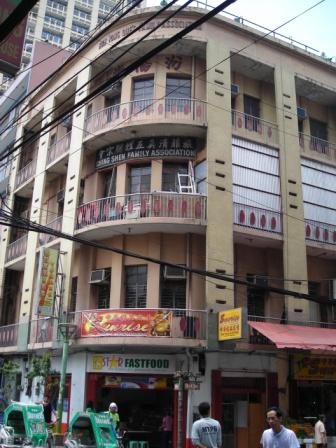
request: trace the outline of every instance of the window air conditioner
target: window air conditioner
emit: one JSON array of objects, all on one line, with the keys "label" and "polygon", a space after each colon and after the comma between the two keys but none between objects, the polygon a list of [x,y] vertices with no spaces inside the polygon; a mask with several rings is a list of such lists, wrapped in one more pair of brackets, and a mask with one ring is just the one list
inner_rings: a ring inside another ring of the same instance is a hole
[{"label": "window air conditioner", "polygon": [[231,84],[231,96],[234,97],[238,96],[239,94],[239,89],[240,91],[239,85],[235,84]]},{"label": "window air conditioner", "polygon": [[107,281],[110,273],[109,272],[108,270],[104,269],[98,269],[100,270],[95,270],[91,271],[90,279],[89,283],[92,284],[101,284],[108,283]]},{"label": "window air conditioner", "polygon": [[64,189],[60,189],[62,190],[58,191],[57,196],[57,201],[58,203],[63,202],[64,202],[65,193]]},{"label": "window air conditioner", "polygon": [[248,280],[252,283],[257,286],[266,287],[268,287],[268,279],[266,276],[260,275],[254,275]]},{"label": "window air conditioner", "polygon": [[165,279],[176,280],[181,280],[186,278],[186,272],[184,269],[176,267],[166,266],[165,265],[163,275]]},{"label": "window air conditioner", "polygon": [[302,121],[306,119],[307,117],[307,113],[306,109],[301,107],[297,107],[297,112],[298,120]]}]

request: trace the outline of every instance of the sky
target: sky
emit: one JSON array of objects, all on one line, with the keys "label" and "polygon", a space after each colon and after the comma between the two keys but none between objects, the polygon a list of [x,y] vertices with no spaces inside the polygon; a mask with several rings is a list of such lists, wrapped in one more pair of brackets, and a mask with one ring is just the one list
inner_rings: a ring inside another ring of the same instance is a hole
[{"label": "sky", "polygon": [[[282,34],[311,47],[319,51],[316,54],[324,52],[327,57],[333,58],[333,62],[336,62],[336,0],[324,0],[323,2],[289,24],[279,29],[278,33]],[[252,22],[270,29],[274,29],[320,1],[321,0],[238,0],[225,11],[234,14]],[[215,6],[219,4],[221,0],[199,0],[200,2]],[[159,0],[147,0],[147,6],[158,5]]]}]

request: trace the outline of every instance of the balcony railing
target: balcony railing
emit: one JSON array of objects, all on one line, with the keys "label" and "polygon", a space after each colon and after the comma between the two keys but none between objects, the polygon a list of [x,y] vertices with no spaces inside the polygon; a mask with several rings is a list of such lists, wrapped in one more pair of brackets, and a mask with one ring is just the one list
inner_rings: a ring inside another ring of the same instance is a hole
[{"label": "balcony railing", "polygon": [[147,218],[172,218],[196,220],[200,221],[200,224],[205,224],[206,216],[206,197],[201,195],[184,194],[176,193],[155,192],[149,193],[136,194],[103,198],[84,204],[77,208],[76,223],[76,230],[81,229],[94,224],[105,222],[133,220]]},{"label": "balcony railing", "polygon": [[57,324],[57,319],[49,317],[45,317],[30,321],[29,332],[29,344],[51,342],[53,339],[54,330],[54,325]]},{"label": "balcony railing", "polygon": [[0,347],[7,347],[16,346],[18,337],[19,324],[10,324],[12,325],[8,325],[0,327]]},{"label": "balcony railing", "polygon": [[207,312],[200,310],[172,309],[166,308],[157,309],[138,308],[125,308],[121,309],[106,309],[79,311],[70,314],[70,321],[77,325],[77,338],[100,337],[144,337],[157,338],[157,337],[170,339],[173,338],[181,339],[204,340],[207,338]]},{"label": "balcony railing", "polygon": [[269,232],[281,234],[282,232],[282,217],[281,213],[276,211],[263,209],[242,204],[238,203],[234,203],[234,224],[245,227],[252,228]]},{"label": "balcony railing", "polygon": [[[46,224],[46,228],[47,227],[53,230],[61,231],[62,227],[62,216],[60,216]],[[39,241],[40,245],[44,245],[49,243],[57,238],[57,237],[52,235],[46,234],[39,234]]]},{"label": "balcony railing", "polygon": [[86,9],[90,11],[91,11],[93,3],[93,0],[75,0],[75,4],[76,3]]},{"label": "balcony railing", "polygon": [[21,169],[18,172],[16,176],[15,183],[15,187],[16,189],[20,187],[23,184],[30,179],[35,175],[36,167],[36,158],[34,158]]},{"label": "balcony railing", "polygon": [[276,124],[260,119],[262,118],[255,117],[232,109],[232,133],[238,136],[248,139],[252,139],[264,144],[272,146],[278,146],[279,142],[278,137],[278,128]]},{"label": "balcony railing", "polygon": [[327,160],[331,160],[336,161],[336,144],[327,141],[307,134],[299,133],[299,143],[302,151],[305,153],[318,155]]},{"label": "balcony railing", "polygon": [[153,99],[141,100],[124,103],[106,108],[92,115],[85,120],[86,138],[91,134],[104,129],[114,128],[124,124],[128,125],[133,123],[146,121],[150,122],[163,121],[171,121],[188,122],[200,125],[204,125],[206,121],[206,114],[207,110],[205,102],[197,99],[166,98],[157,100]]},{"label": "balcony railing", "polygon": [[27,247],[27,243],[28,235],[24,235],[24,236],[20,238],[8,245],[6,253],[6,262],[9,262],[15,259],[24,255],[25,255]]},{"label": "balcony railing", "polygon": [[331,224],[323,223],[316,221],[305,219],[305,231],[306,239],[323,243],[331,244],[336,245],[336,226]]},{"label": "balcony railing", "polygon": [[66,8],[65,6],[51,0],[48,0],[46,8],[47,12],[51,12],[56,15],[63,17],[67,16],[66,15]]},{"label": "balcony railing", "polygon": [[49,164],[63,155],[69,150],[70,146],[71,135],[71,131],[70,131],[59,140],[52,145],[48,148],[47,160],[47,164]]}]

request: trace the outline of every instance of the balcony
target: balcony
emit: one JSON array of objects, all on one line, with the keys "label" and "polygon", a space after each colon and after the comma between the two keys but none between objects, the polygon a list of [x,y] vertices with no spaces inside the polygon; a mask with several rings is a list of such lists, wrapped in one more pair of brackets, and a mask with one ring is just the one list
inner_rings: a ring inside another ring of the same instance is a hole
[{"label": "balcony", "polygon": [[64,18],[66,17],[66,8],[65,6],[53,1],[49,0],[47,2],[46,8],[46,12],[59,17]]},{"label": "balcony", "polygon": [[181,224],[181,233],[185,225],[185,231],[197,231],[197,227],[206,225],[206,197],[201,195],[159,192],[147,193],[110,197],[100,199],[84,204],[77,208],[76,221],[76,230],[90,230],[89,228],[94,225],[93,230],[99,226],[99,228],[113,224],[112,232],[116,225],[128,225],[124,230],[129,232],[133,223],[139,224],[150,225],[150,229],[155,232],[155,225],[162,231],[166,225],[166,231],[171,231],[174,233],[178,230],[176,225]]},{"label": "balcony", "polygon": [[36,162],[37,162],[36,158],[34,158],[28,162],[24,167],[19,170],[16,176],[15,183],[15,189],[17,189],[23,185],[26,182],[30,180],[34,177],[36,170]]},{"label": "balcony", "polygon": [[10,324],[12,325],[7,325],[0,327],[0,347],[4,348],[5,347],[12,347],[17,345],[19,326],[19,324]]},{"label": "balcony", "polygon": [[159,123],[159,127],[158,132],[162,132],[162,123],[189,124],[200,126],[205,126],[207,111],[206,102],[196,99],[165,98],[167,99],[153,99],[134,101],[113,106],[106,108],[95,113],[85,120],[86,140],[96,133],[102,131],[107,131],[136,124],[152,124]]},{"label": "balcony", "polygon": [[250,115],[234,110],[232,110],[232,134],[240,137],[245,139],[252,140],[265,145],[276,147],[279,145],[278,132],[278,128],[276,124],[272,123]]},{"label": "balcony", "polygon": [[90,26],[91,22],[91,17],[87,14],[83,12],[84,13],[76,13],[76,11],[73,15],[73,23],[78,23],[76,24]]},{"label": "balcony", "polygon": [[256,229],[267,232],[282,234],[282,216],[280,212],[250,206],[238,203],[234,203],[234,224],[252,229]]},{"label": "balcony", "polygon": [[36,344],[40,344],[51,343],[54,337],[54,327],[58,323],[57,319],[49,317],[45,317],[37,319],[31,320],[29,326],[29,331],[28,344],[32,345]]},{"label": "balcony", "polygon": [[51,164],[51,163],[62,156],[67,153],[70,147],[71,136],[71,132],[66,133],[63,137],[48,148],[47,161],[47,165]]},{"label": "balcony", "polygon": [[27,244],[28,235],[25,235],[8,245],[6,253],[6,263],[10,262],[17,258],[24,256],[26,254]]},{"label": "balcony", "polygon": [[316,241],[320,243],[336,245],[336,226],[331,224],[323,223],[311,220],[305,219],[305,230],[306,240]]},{"label": "balcony", "polygon": [[122,309],[106,309],[79,311],[70,314],[70,321],[77,325],[77,343],[82,346],[93,345],[116,345],[122,343],[134,344],[152,346],[180,347],[204,346],[207,336],[207,311],[197,310],[173,309],[124,308]]},{"label": "balcony", "polygon": [[[60,231],[62,230],[62,216],[60,216],[46,224],[46,228],[47,227],[53,230]],[[57,239],[57,237],[52,235],[46,234],[39,234],[39,242],[40,246],[46,245],[47,244]]]},{"label": "balcony", "polygon": [[59,33],[63,33],[64,31],[64,23],[63,23],[57,19],[50,18],[45,18],[43,26],[44,29],[47,29],[51,31],[55,31]]},{"label": "balcony", "polygon": [[302,154],[313,156],[315,158],[321,159],[334,162],[336,161],[336,144],[327,141],[307,134],[299,133],[299,142]]},{"label": "balcony", "polygon": [[86,9],[87,11],[91,11],[92,9],[93,4],[93,0],[75,0],[75,4],[79,5],[82,9]]}]

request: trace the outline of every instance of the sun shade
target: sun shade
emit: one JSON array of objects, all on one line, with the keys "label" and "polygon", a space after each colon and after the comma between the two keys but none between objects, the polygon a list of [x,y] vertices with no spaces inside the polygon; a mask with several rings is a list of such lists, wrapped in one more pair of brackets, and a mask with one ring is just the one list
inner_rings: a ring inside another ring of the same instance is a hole
[{"label": "sun shade", "polygon": [[261,322],[248,321],[249,326],[262,334],[275,344],[277,348],[290,348],[310,350],[315,350],[336,351],[336,329],[330,329],[314,327],[280,324]]}]

